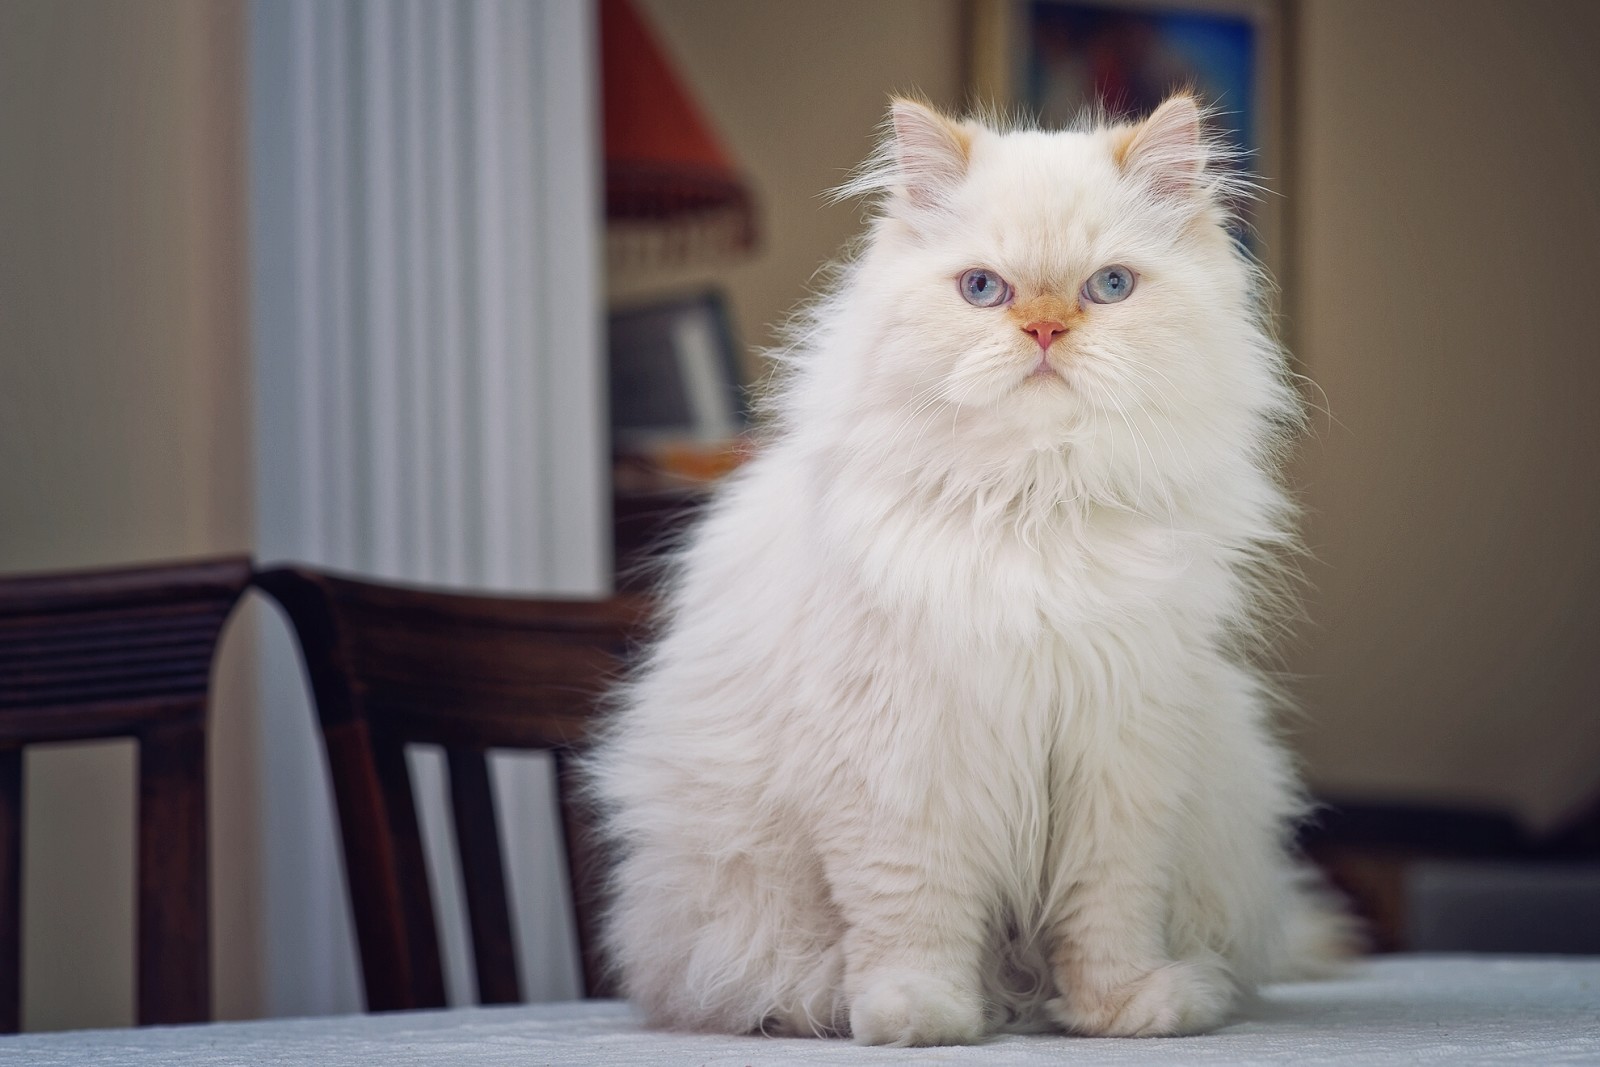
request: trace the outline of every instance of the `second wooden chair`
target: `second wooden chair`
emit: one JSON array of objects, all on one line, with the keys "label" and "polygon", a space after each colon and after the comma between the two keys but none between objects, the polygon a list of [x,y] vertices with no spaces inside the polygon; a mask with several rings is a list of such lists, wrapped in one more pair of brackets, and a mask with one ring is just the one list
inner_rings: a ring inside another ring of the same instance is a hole
[{"label": "second wooden chair", "polygon": [[617,671],[644,614],[640,600],[583,601],[468,595],[339,577],[299,566],[258,572],[255,582],[283,607],[297,635],[310,679],[330,767],[369,1011],[443,1007],[445,995],[435,916],[404,747],[408,744],[439,744],[446,754],[451,804],[480,1003],[501,1003],[521,1000],[498,832],[486,753],[496,748],[549,750],[554,754],[586,995],[604,995],[595,939],[597,863],[584,810],[571,790],[572,755],[590,729],[595,702]]}]

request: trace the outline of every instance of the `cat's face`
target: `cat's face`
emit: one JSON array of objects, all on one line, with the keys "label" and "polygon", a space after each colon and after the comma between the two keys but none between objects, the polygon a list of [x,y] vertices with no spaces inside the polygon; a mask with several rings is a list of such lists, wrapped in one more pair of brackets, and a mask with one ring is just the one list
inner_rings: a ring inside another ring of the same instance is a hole
[{"label": "cat's face", "polygon": [[897,102],[886,217],[880,222],[857,279],[872,292],[882,340],[863,383],[879,402],[908,410],[957,407],[972,424],[1011,434],[1032,447],[1051,447],[1113,425],[1141,433],[1250,406],[1273,384],[1260,365],[1247,270],[1224,228],[1193,99],[1177,96],[1143,124],[1081,132],[995,132],[974,124],[953,122],[917,104]]}]

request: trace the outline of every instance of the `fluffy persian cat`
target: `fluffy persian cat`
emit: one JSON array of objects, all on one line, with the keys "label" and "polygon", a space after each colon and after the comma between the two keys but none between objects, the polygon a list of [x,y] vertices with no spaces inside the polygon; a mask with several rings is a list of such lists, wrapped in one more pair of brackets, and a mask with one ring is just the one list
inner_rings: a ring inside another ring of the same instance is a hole
[{"label": "fluffy persian cat", "polygon": [[1064,132],[1000,131],[897,100],[884,149],[847,191],[875,193],[878,205],[865,246],[797,333],[774,404],[773,436],[727,484],[676,560],[659,641],[624,693],[589,773],[618,856],[607,944],[625,991],[658,1026],[736,1032],[847,1034],[866,1044],[930,1045],[974,1042],[996,1028],[1056,1028],[1083,1035],[1182,1035],[1218,1026],[1242,992],[1266,977],[1307,971],[1339,950],[1343,923],[1291,857],[1287,836],[1302,802],[1290,760],[1269,727],[1272,690],[1250,661],[1273,557],[1294,542],[1275,463],[1300,414],[1281,351],[1264,330],[1261,279],[1227,228],[1235,187],[1191,97],[1174,96],[1142,123]]}]

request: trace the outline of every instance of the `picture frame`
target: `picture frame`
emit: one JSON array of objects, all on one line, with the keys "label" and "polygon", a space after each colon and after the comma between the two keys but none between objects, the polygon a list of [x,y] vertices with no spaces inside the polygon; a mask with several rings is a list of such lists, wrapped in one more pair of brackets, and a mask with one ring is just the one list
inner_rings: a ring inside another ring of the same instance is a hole
[{"label": "picture frame", "polygon": [[643,450],[666,443],[716,444],[736,438],[748,428],[750,419],[748,397],[739,377],[737,349],[725,299],[719,291],[707,290],[655,302],[619,308],[609,315],[610,420],[614,447],[622,451]]},{"label": "picture frame", "polygon": [[[1048,127],[1068,124],[1086,109],[1103,103],[1113,116],[1142,114],[1175,88],[1194,88],[1216,112],[1212,119],[1245,153],[1243,165],[1264,187],[1256,199],[1240,205],[1245,244],[1281,283],[1290,265],[1286,251],[1290,222],[1284,193],[1289,181],[1285,118],[1288,108],[1285,50],[1291,13],[1287,0],[968,0],[968,86],[976,108],[1039,120]],[[1115,84],[1114,99],[1098,99],[1108,81]]]}]

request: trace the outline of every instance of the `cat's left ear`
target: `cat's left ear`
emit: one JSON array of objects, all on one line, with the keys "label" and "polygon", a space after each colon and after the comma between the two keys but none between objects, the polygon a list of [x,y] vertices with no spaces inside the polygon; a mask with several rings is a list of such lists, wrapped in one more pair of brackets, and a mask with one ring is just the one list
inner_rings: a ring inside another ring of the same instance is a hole
[{"label": "cat's left ear", "polygon": [[913,207],[924,210],[941,208],[964,179],[967,171],[972,139],[971,131],[920,102],[897,97],[892,103],[890,117],[893,129],[896,192]]},{"label": "cat's left ear", "polygon": [[1200,105],[1192,94],[1184,93],[1167,98],[1143,123],[1122,131],[1114,150],[1116,161],[1126,174],[1144,180],[1157,195],[1198,199],[1204,194],[1204,180],[1208,151],[1202,130]]}]

